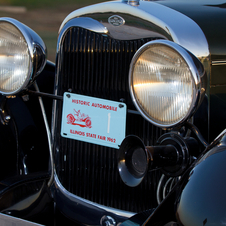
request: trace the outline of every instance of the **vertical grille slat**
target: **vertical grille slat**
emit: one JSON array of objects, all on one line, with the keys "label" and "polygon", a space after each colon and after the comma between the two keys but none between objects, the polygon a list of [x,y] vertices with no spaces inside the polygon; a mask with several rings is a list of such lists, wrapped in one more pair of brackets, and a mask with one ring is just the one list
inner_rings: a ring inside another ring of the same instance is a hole
[{"label": "vertical grille slat", "polygon": [[[128,109],[135,110],[134,106],[129,93],[128,80],[129,65],[133,56],[139,47],[152,39],[132,40],[133,41],[119,40],[115,40],[108,37],[82,28],[72,27],[65,34],[62,40],[61,47],[58,57],[61,63],[58,67],[58,72],[59,80],[57,94],[62,95],[70,88],[73,93],[81,94],[111,100],[118,101],[124,99]],[[155,207],[157,204],[154,191],[157,189],[156,179],[160,177],[160,172],[155,172],[150,175],[148,174],[140,185],[134,188],[128,187],[122,182],[117,170],[117,150],[115,149],[64,138],[60,137],[60,125],[62,112],[59,110],[55,137],[57,137],[54,144],[59,151],[56,161],[57,166],[56,170],[59,178],[64,187],[70,192],[81,197],[100,204],[132,212],[137,212]],[[126,135],[132,134],[138,136],[148,145],[154,145],[162,131],[149,123],[138,114],[129,114],[128,112],[127,117]],[[60,110],[63,104],[59,104]]]}]

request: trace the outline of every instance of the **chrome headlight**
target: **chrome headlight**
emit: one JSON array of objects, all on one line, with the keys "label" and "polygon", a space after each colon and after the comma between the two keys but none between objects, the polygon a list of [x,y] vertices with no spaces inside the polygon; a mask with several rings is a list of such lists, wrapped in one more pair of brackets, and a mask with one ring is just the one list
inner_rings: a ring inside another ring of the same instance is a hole
[{"label": "chrome headlight", "polygon": [[16,20],[9,18],[1,18],[0,21],[0,93],[5,95],[9,95],[16,94],[30,84],[34,79],[42,70],[45,65],[46,61],[46,48],[44,43],[38,35],[32,30],[23,24]]},{"label": "chrome headlight", "polygon": [[200,61],[192,54],[177,44],[170,41],[162,40],[150,42],[141,47],[136,53],[131,63],[129,77],[129,83],[131,95],[136,107],[147,120],[159,127],[168,128],[178,125],[190,117],[200,103],[205,92],[206,86],[206,75]]}]

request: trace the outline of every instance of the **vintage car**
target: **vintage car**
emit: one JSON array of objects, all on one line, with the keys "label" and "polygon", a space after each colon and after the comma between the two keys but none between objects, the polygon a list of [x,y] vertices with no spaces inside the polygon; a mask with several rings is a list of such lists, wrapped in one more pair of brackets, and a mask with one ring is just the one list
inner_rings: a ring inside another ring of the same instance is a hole
[{"label": "vintage car", "polygon": [[127,225],[182,225],[186,226],[207,225],[225,225],[226,219],[226,163],[226,42],[226,3],[222,0],[123,0],[96,4],[73,11],[65,18],[59,30],[57,45],[56,62],[52,63],[46,59],[46,46],[42,40],[32,29],[12,18],[0,18],[0,121],[1,170],[0,175],[0,213],[47,225],[99,225],[104,226]]}]

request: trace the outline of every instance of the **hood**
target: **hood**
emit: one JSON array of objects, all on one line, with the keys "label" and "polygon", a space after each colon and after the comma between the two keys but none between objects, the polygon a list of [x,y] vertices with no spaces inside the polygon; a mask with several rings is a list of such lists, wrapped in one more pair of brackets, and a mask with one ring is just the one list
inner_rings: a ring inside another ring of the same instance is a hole
[{"label": "hood", "polygon": [[[68,15],[61,25],[59,33],[63,33],[72,19],[76,18],[81,20],[77,20],[76,26],[81,26],[98,33],[102,33],[112,38],[120,40],[131,40],[147,38],[164,38],[175,42],[187,49],[195,55],[201,60],[209,57],[209,47],[205,35],[196,22],[182,13],[158,3],[162,3],[162,1],[140,1],[138,5],[134,6],[126,1],[112,1],[89,6],[77,10]],[[116,26],[108,20],[115,16],[121,18],[122,26]]]},{"label": "hood", "polygon": [[161,4],[180,12],[185,15],[189,17],[197,23],[203,31],[208,41],[210,51],[211,55],[211,59],[215,61],[219,61],[226,60],[226,43],[225,39],[226,35],[226,1],[224,0],[166,0],[161,0],[156,2]]}]

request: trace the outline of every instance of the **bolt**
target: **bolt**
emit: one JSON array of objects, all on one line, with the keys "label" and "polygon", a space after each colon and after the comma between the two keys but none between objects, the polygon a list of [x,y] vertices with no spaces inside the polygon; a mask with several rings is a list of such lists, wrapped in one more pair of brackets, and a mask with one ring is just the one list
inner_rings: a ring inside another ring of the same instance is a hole
[{"label": "bolt", "polygon": [[125,103],[126,101],[123,97],[122,99],[121,97],[120,102]]},{"label": "bolt", "polygon": [[5,119],[6,122],[10,122],[8,121],[12,118],[10,116],[6,116]]},{"label": "bolt", "polygon": [[26,101],[24,102],[29,101],[29,95],[23,95],[22,97],[23,101]]}]

